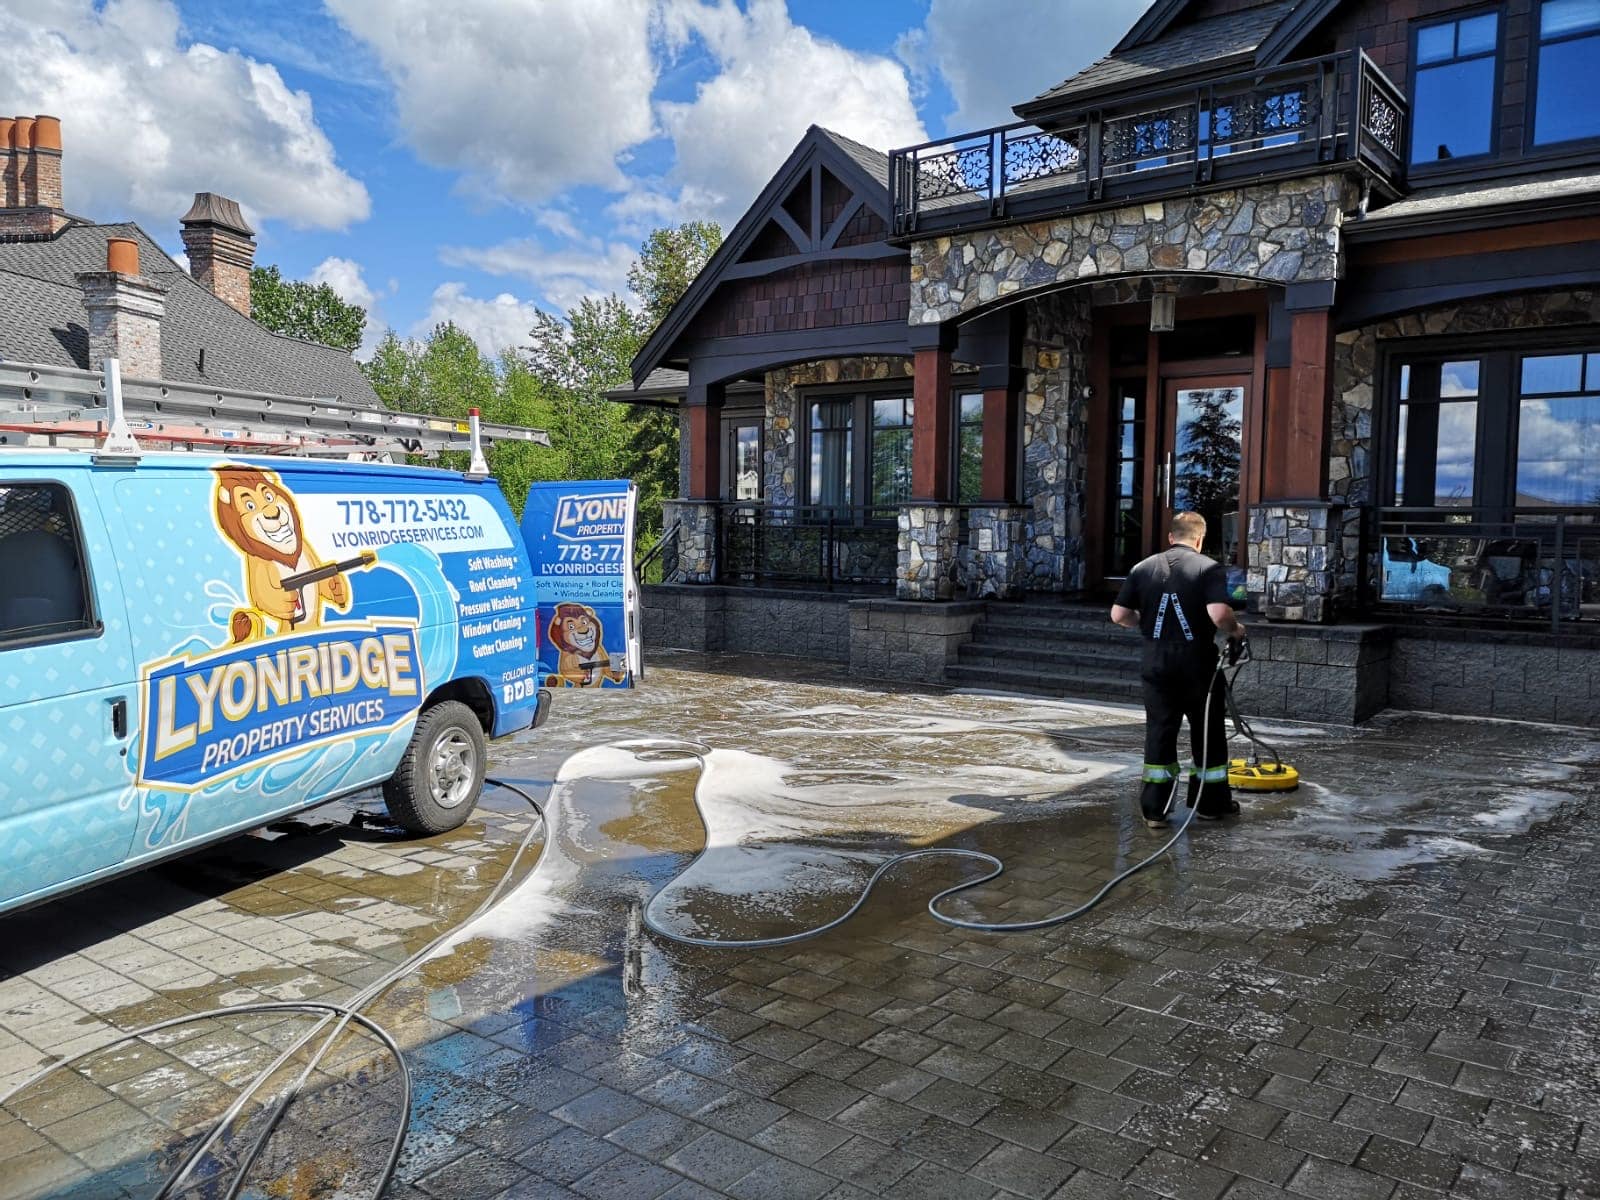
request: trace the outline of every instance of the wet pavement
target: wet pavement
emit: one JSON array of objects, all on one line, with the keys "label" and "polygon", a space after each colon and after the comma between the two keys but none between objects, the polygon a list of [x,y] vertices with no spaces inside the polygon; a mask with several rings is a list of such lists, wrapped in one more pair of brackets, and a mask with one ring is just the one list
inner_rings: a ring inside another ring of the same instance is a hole
[{"label": "wet pavement", "polygon": [[[364,1011],[401,1046],[415,1091],[392,1197],[742,1197],[980,1197],[1572,1197],[1600,1195],[1600,840],[1592,734],[1524,725],[1392,715],[1359,731],[1266,726],[1307,781],[1298,793],[1246,799],[1242,820],[1195,827],[1174,852],[1073,925],[1025,935],[974,934],[934,922],[924,903],[977,868],[934,858],[898,868],[847,927],[804,944],[756,952],[684,949],[641,930],[641,907],[687,935],[749,939],[822,923],[849,906],[877,863],[906,848],[983,849],[1007,861],[1003,877],[948,903],[955,914],[1011,922],[1070,908],[1163,841],[1135,819],[1140,714],[1115,707],[850,687],[824,669],[770,680],[773,662],[663,655],[636,695],[560,694],[546,729],[497,747],[495,771],[550,802],[550,827],[501,790],[458,832],[419,841],[339,805],[0,922],[0,1095],[59,1057],[105,1047],[22,1091],[0,1113],[0,1197],[152,1197],[245,1086],[312,1028],[318,1015],[286,1011],[208,1019],[128,1042],[118,1032],[224,1005],[348,1000],[462,921],[505,879],[503,901],[381,992]],[[401,1119],[398,1065],[372,1035],[350,1031],[311,1074],[237,1192],[248,1197],[369,1196]],[[173,1195],[223,1197],[304,1057],[282,1066]],[[704,742],[705,766],[618,746],[641,737]]]}]

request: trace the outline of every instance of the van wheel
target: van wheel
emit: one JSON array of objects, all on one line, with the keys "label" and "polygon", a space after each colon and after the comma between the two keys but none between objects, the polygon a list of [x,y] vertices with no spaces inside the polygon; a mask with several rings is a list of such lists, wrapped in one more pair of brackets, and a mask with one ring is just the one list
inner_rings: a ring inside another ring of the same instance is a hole
[{"label": "van wheel", "polygon": [[442,701],[423,712],[396,773],[382,786],[386,807],[391,818],[410,832],[426,835],[443,833],[461,826],[472,812],[481,793],[486,769],[487,747],[483,730],[472,710],[458,701]]}]

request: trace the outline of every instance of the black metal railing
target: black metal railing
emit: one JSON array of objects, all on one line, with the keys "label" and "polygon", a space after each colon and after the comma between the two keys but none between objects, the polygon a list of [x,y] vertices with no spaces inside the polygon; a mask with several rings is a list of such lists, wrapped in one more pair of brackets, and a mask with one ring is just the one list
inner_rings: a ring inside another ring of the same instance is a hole
[{"label": "black metal railing", "polygon": [[810,584],[830,589],[840,586],[892,586],[896,575],[899,507],[821,506],[779,506],[750,502],[717,505],[717,582],[727,584]]},{"label": "black metal railing", "polygon": [[635,577],[641,583],[673,583],[678,573],[677,552],[682,523],[674,522],[648,550],[638,557],[635,566]]},{"label": "black metal railing", "polygon": [[999,220],[1050,215],[1081,205],[1182,194],[1197,186],[1338,163],[1359,163],[1393,194],[1404,186],[1405,95],[1359,50],[1147,94],[1125,104],[1071,114],[1047,128],[1017,123],[892,151],[889,181],[897,236]]},{"label": "black metal railing", "polygon": [[1369,590],[1381,608],[1453,618],[1487,618],[1545,625],[1555,632],[1580,622],[1600,631],[1600,508],[1550,508],[1482,509],[1448,508],[1385,508],[1377,511],[1377,549],[1368,555]]}]

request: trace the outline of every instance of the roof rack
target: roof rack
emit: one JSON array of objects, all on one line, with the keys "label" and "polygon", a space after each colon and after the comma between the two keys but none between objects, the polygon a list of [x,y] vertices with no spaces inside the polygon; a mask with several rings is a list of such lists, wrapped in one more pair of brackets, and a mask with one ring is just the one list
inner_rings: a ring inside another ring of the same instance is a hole
[{"label": "roof rack", "polygon": [[103,375],[74,368],[0,361],[0,445],[18,435],[22,444],[102,445],[105,452],[124,455],[138,452],[118,435],[127,434],[174,448],[213,449],[224,444],[267,453],[351,457],[474,449],[474,424],[483,442],[526,442],[549,446],[547,432],[523,427],[364,407],[336,399],[307,398],[211,388],[196,384],[122,379],[114,358]]}]

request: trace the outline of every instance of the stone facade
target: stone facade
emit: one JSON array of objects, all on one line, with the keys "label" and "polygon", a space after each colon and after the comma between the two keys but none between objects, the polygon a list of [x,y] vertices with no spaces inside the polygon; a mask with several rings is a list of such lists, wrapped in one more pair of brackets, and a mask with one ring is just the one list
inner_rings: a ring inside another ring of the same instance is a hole
[{"label": "stone facade", "polygon": [[1251,598],[1251,607],[1274,621],[1323,622],[1334,614],[1334,582],[1342,568],[1341,508],[1324,504],[1263,504],[1252,508],[1249,520],[1247,585]]},{"label": "stone facade", "polygon": [[949,600],[956,595],[961,545],[961,509],[948,505],[905,504],[901,506],[898,516],[898,549],[896,579],[896,596],[904,600]]},{"label": "stone facade", "polygon": [[1086,496],[1088,427],[1090,399],[1086,392],[1089,375],[1088,355],[1092,317],[1088,297],[1081,291],[1070,291],[1037,298],[1027,303],[1024,360],[1021,494],[1030,514],[1024,537],[1023,562],[1019,567],[1021,587],[1041,591],[1069,591],[1082,586],[1083,558],[1082,518]]},{"label": "stone facade", "polygon": [[107,358],[118,358],[124,378],[159,381],[162,377],[161,321],[164,314],[166,290],[147,277],[108,271],[79,273],[76,278],[83,291],[83,302],[88,315],[89,363],[91,370],[100,371]]},{"label": "stone facade", "polygon": [[850,597],[842,594],[809,593],[769,589],[690,585],[649,585],[641,589],[642,627],[646,650],[671,649],[778,656],[842,663],[850,659]]},{"label": "stone facade", "polygon": [[962,564],[962,580],[969,595],[982,599],[1008,599],[1021,594],[1027,578],[1030,509],[1021,507],[998,506],[973,508],[968,514],[968,532]]},{"label": "stone facade", "polygon": [[[1386,626],[1368,625],[1327,628],[1282,626],[1267,629],[1257,624],[1250,631],[1252,660],[1240,667],[1236,690],[1245,715],[1358,725],[1390,704],[1393,632]],[[1245,754],[1244,743],[1234,743],[1234,754]]]},{"label": "stone facade", "polygon": [[708,584],[716,581],[716,553],[717,511],[714,505],[690,500],[663,501],[663,530],[670,530],[675,524],[680,528],[677,537],[663,552],[663,578],[675,582]]},{"label": "stone facade", "polygon": [[1428,309],[1336,335],[1329,471],[1329,496],[1345,505],[1338,593],[1353,600],[1359,573],[1361,508],[1387,498],[1374,495],[1372,451],[1376,405],[1381,392],[1375,373],[1380,340],[1561,327],[1567,325],[1600,323],[1600,292],[1587,289],[1539,292],[1495,297]]},{"label": "stone facade", "polygon": [[909,320],[914,325],[944,322],[964,316],[1010,296],[1116,274],[1196,272],[1261,280],[1284,284],[1336,279],[1341,271],[1339,232],[1344,212],[1355,207],[1351,184],[1345,177],[1329,175],[1225,189],[1181,199],[1152,202],[914,242],[911,248],[911,298]]},{"label": "stone facade", "polygon": [[1396,634],[1389,701],[1396,708],[1456,714],[1600,727],[1600,638],[1574,639],[1569,635],[1558,641],[1547,634],[1513,630],[1497,631],[1492,641],[1480,633],[1465,630],[1408,628]]},{"label": "stone facade", "polygon": [[947,667],[956,660],[960,646],[971,639],[974,627],[984,614],[984,604],[973,602],[938,604],[909,603],[897,600],[863,599],[850,603],[849,664],[852,677],[935,684],[945,683]]}]

